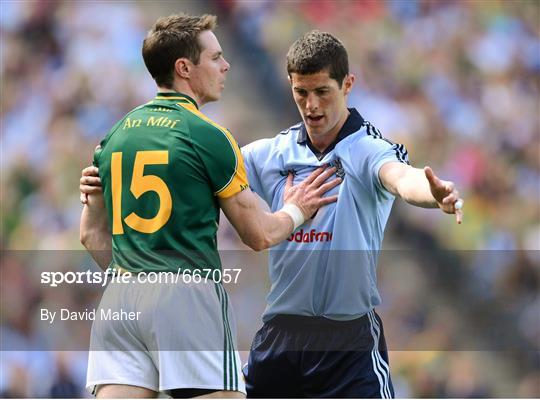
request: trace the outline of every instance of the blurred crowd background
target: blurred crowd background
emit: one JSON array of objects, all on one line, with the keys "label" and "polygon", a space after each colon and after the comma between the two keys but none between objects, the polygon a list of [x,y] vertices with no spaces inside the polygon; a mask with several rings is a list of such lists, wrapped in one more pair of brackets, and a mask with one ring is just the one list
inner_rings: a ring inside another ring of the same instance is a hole
[{"label": "blurred crowd background", "polygon": [[[40,328],[37,314],[43,306],[70,304],[75,310],[97,305],[99,290],[77,286],[59,291],[39,285],[40,270],[85,270],[91,261],[81,252],[67,258],[67,250],[83,250],[78,240],[80,211],[78,184],[81,169],[90,164],[93,149],[114,123],[130,109],[154,97],[155,87],[140,58],[142,39],[157,17],[179,12],[218,14],[218,36],[231,67],[223,100],[209,105],[202,110],[233,133],[240,145],[275,134],[300,120],[288,87],[284,54],[297,37],[314,28],[339,36],[349,51],[350,69],[358,79],[348,102],[388,138],[406,145],[413,166],[431,165],[439,176],[454,181],[465,199],[465,223],[458,227],[453,218],[432,210],[415,209],[397,200],[389,222],[379,265],[379,284],[383,302],[379,310],[384,320],[396,394],[400,397],[540,397],[540,2],[529,0],[261,1],[45,1],[1,1],[1,123],[1,219],[0,390],[1,397],[85,397],[86,351],[55,351],[55,343],[77,342],[69,348],[83,350],[87,344],[87,326],[57,325],[52,341]],[[237,314],[240,348],[246,351],[258,326],[268,285],[263,255],[248,259],[242,283],[229,288]],[[225,265],[237,263],[238,250],[246,250],[223,217],[219,237],[220,248],[228,250]],[[23,252],[33,254],[25,264]]]}]

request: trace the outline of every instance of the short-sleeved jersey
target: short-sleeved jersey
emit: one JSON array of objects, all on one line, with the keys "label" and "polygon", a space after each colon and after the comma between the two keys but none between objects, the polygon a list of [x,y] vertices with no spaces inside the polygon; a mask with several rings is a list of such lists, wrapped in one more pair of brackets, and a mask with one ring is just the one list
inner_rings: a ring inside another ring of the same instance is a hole
[{"label": "short-sleeved jersey", "polygon": [[276,314],[290,314],[325,317],[337,320],[350,320],[363,315],[381,302],[377,288],[376,265],[386,223],[395,197],[382,184],[379,178],[379,170],[385,163],[393,161],[408,163],[406,150],[403,146],[388,141],[354,109],[350,109],[351,113],[337,137],[339,141],[324,154],[317,154],[309,144],[304,124],[298,124],[282,132],[272,139],[262,139],[242,148],[251,188],[267,202],[274,212],[283,206],[283,193],[288,171],[293,171],[295,184],[303,180],[316,168],[325,164],[335,165],[338,169],[336,174],[344,179],[339,186],[330,191],[327,195],[339,194],[337,202],[321,208],[314,217],[303,224],[286,240],[272,248],[269,255],[269,272],[271,287],[263,320],[267,321]]},{"label": "short-sleeved jersey", "polygon": [[116,124],[101,143],[101,148],[94,153],[94,164],[98,166],[104,192],[104,197],[112,232],[113,263],[131,272],[150,271],[170,271],[221,268],[216,239],[219,216],[218,197],[229,197],[245,189],[248,184],[241,152],[230,132],[216,124],[199,111],[194,99],[179,93],[159,93],[155,99],[134,109]]}]

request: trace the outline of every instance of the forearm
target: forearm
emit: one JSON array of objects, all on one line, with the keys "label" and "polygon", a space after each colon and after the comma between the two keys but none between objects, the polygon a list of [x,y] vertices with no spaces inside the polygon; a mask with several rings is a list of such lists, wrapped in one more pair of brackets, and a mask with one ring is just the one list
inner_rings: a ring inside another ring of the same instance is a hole
[{"label": "forearm", "polygon": [[248,246],[254,250],[259,251],[271,247],[284,240],[289,236],[293,229],[293,222],[290,216],[283,212],[271,213],[266,204],[254,193],[249,189],[227,199],[220,199],[220,204],[225,214],[238,233],[242,241]]},{"label": "forearm", "polygon": [[244,232],[238,232],[245,244],[258,251],[274,246],[289,237],[293,230],[293,222],[290,216],[283,212],[279,212],[274,213],[264,212],[259,210],[259,215],[256,216],[256,223],[247,223],[243,225],[245,230]]},{"label": "forearm", "polygon": [[84,207],[82,212],[80,224],[80,240],[84,247],[88,250],[92,257],[103,270],[107,269],[112,259],[112,243],[111,236],[108,224],[107,215],[103,203],[103,199],[102,195],[88,195],[88,202]]},{"label": "forearm", "polygon": [[439,208],[444,212],[450,214],[455,214],[457,223],[461,224],[463,215],[461,209],[463,206],[463,200],[459,198],[459,193],[455,187],[453,182],[442,180],[436,176],[431,168],[427,166],[422,170],[396,162],[388,162],[381,167],[379,171],[379,177],[382,183],[388,191],[402,198],[411,205],[427,208]]},{"label": "forearm", "polygon": [[396,187],[396,194],[408,203],[415,206],[426,208],[437,208],[438,205],[431,192],[429,182],[425,175],[424,170],[410,167],[403,174],[397,182]]},{"label": "forearm", "polygon": [[337,201],[337,195],[322,196],[341,183],[341,179],[337,178],[326,182],[336,171],[335,167],[325,169],[321,167],[312,172],[305,180],[298,184],[293,186],[293,174],[289,174],[285,186],[283,198],[284,207],[274,213],[269,212],[268,207],[264,201],[254,193],[249,188],[228,198],[220,198],[220,206],[241,237],[242,241],[256,251],[271,247],[283,241],[293,232],[294,228],[299,226],[317,211],[320,207]]}]

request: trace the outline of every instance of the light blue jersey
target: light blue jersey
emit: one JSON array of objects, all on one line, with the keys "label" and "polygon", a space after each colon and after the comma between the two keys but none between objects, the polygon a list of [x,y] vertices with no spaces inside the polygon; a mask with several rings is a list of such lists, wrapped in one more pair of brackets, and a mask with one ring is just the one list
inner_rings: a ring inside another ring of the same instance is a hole
[{"label": "light blue jersey", "polygon": [[269,253],[269,274],[271,285],[263,318],[265,322],[277,314],[290,314],[310,316],[322,316],[337,320],[349,320],[362,316],[380,303],[380,298],[377,288],[376,265],[386,223],[395,197],[385,189],[380,181],[378,173],[383,164],[393,161],[408,163],[406,149],[401,145],[392,143],[383,138],[375,128],[361,117],[355,109],[350,109],[351,114],[338,135],[337,144],[330,146],[324,154],[319,154],[311,145],[303,124],[298,124],[282,132],[272,139],[261,139],[242,148],[246,168],[251,188],[265,200],[274,212],[283,207],[283,194],[288,172],[292,170],[295,174],[294,184],[301,182],[317,167],[329,163],[338,166],[337,175],[343,177],[343,182],[326,195],[339,194],[338,201],[320,209],[314,218],[303,224],[285,241],[272,248]]}]

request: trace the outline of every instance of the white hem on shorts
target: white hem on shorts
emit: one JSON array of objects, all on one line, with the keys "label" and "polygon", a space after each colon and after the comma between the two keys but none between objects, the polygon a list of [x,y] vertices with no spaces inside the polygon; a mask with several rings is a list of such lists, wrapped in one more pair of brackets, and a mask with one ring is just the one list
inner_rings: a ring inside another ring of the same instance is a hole
[{"label": "white hem on shorts", "polygon": [[239,393],[247,394],[246,390],[241,388],[238,388],[238,390],[234,390],[221,388],[216,388],[213,386],[192,385],[186,384],[179,384],[169,388],[164,388],[160,389],[160,391],[165,392],[172,390],[178,389],[182,390],[183,389],[196,389],[211,390],[220,391],[241,392]]},{"label": "white hem on shorts", "polygon": [[105,385],[109,384],[113,385],[126,385],[140,387],[151,390],[157,392],[161,391],[159,389],[149,384],[141,384],[140,382],[111,380],[101,380],[99,381],[87,382],[86,386],[86,390],[91,394],[95,396],[95,390],[98,385]]}]

